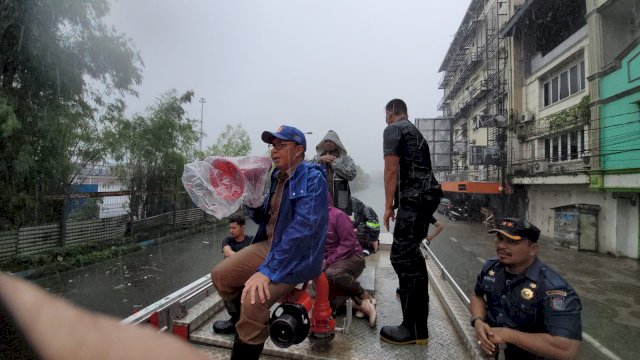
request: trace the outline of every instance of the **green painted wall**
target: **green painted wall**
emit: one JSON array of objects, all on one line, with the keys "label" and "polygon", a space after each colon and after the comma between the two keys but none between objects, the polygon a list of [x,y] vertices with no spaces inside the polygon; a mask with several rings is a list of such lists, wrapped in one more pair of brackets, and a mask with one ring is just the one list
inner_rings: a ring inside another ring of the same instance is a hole
[{"label": "green painted wall", "polygon": [[[603,170],[627,169],[640,168],[640,91],[636,91],[600,106],[601,164]],[[620,63],[620,68],[600,79],[599,86],[601,101],[611,97],[634,88],[640,86],[640,45],[637,45]]]}]

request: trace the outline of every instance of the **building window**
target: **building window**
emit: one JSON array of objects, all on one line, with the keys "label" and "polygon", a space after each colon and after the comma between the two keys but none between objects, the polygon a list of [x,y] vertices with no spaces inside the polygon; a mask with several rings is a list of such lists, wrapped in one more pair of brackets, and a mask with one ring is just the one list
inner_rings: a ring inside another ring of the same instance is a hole
[{"label": "building window", "polygon": [[585,150],[584,131],[580,130],[545,139],[545,150],[544,148],[545,159],[552,162],[575,160],[582,158]]},{"label": "building window", "polygon": [[545,139],[544,142],[544,156],[545,160],[549,161],[550,159],[550,155],[551,139]]},{"label": "building window", "polygon": [[584,61],[579,62],[579,63],[571,65],[543,84],[543,101],[544,107],[551,105],[572,95],[584,89],[585,87],[585,65]]}]

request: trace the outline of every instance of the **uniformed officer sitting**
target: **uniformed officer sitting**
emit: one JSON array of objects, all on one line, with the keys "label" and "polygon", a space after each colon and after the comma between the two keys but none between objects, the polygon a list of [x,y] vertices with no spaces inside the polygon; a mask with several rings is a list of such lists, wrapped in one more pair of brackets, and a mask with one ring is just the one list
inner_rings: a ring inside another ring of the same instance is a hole
[{"label": "uniformed officer sitting", "polygon": [[577,356],[581,342],[581,302],[574,290],[560,275],[537,258],[540,230],[525,220],[517,218],[504,218],[499,221],[497,227],[488,233],[496,233],[495,247],[498,257],[486,261],[477,279],[470,305],[472,326],[475,330],[478,344],[483,351],[498,358],[500,344],[507,344],[504,353],[506,359],[538,359],[542,358],[565,359],[573,359]]}]

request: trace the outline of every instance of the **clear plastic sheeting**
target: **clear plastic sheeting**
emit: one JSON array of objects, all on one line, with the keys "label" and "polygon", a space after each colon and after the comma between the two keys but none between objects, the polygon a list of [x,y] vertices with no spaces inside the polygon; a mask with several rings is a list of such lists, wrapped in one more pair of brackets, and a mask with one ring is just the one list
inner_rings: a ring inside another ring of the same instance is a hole
[{"label": "clear plastic sheeting", "polygon": [[209,157],[202,160],[185,165],[182,180],[184,186],[195,204],[204,211],[218,218],[224,218],[235,212],[242,204],[251,207],[258,207],[263,203],[266,181],[272,166],[272,161],[268,157],[250,156],[243,157]]}]

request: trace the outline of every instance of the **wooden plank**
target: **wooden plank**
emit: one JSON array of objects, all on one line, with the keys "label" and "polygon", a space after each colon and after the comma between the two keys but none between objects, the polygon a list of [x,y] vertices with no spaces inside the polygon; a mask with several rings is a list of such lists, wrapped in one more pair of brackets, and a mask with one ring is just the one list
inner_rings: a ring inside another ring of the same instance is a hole
[{"label": "wooden plank", "polygon": [[46,224],[48,225],[43,225],[27,227],[22,227],[19,229],[19,233],[24,233],[42,231],[48,229],[52,229],[59,228],[59,224]]},{"label": "wooden plank", "polygon": [[71,231],[67,231],[65,235],[67,238],[76,236],[81,235],[87,235],[99,233],[106,233],[115,232],[119,233],[124,231],[126,227],[123,223],[122,225],[116,226],[109,228],[91,228],[79,229],[75,229]]},{"label": "wooden plank", "polygon": [[122,238],[124,234],[109,233],[104,234],[95,234],[90,236],[86,236],[66,237],[66,244],[74,243],[83,242],[92,242],[101,240],[108,239],[112,240]]}]

